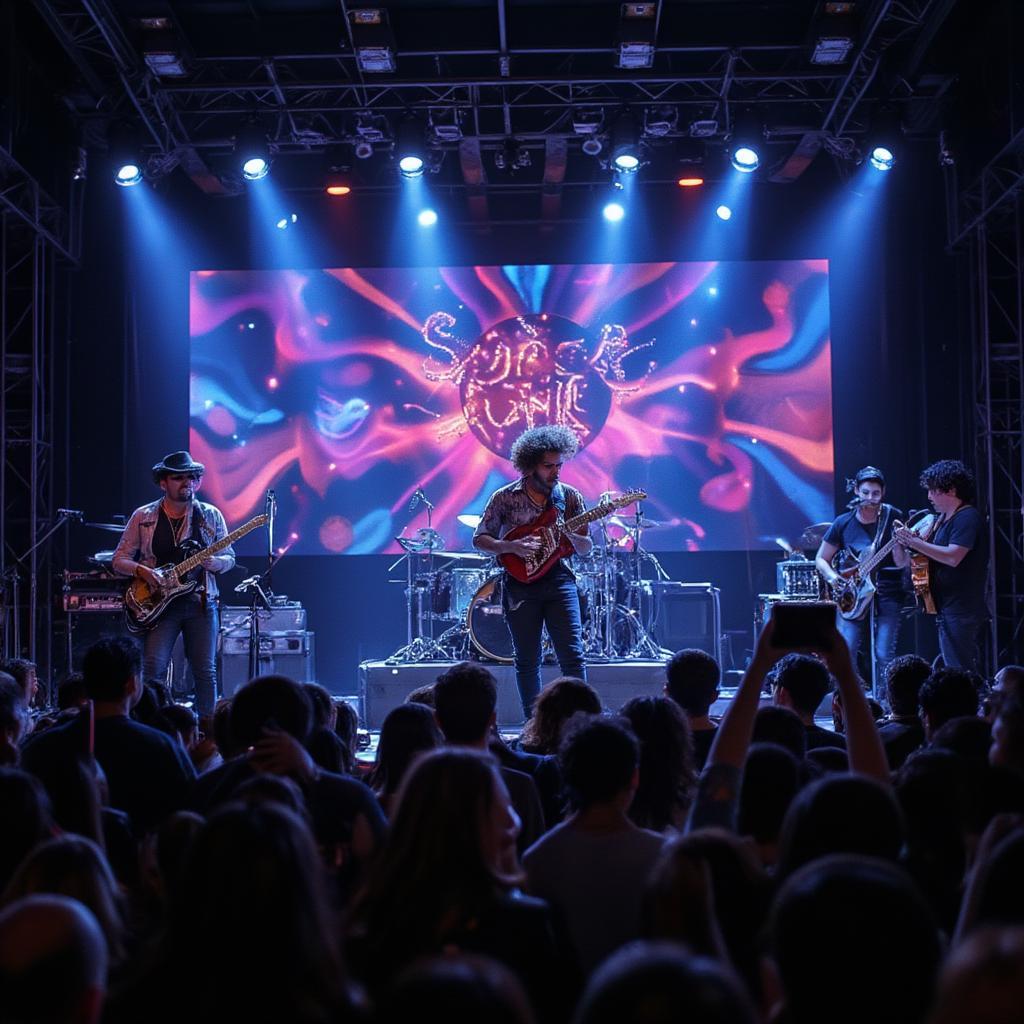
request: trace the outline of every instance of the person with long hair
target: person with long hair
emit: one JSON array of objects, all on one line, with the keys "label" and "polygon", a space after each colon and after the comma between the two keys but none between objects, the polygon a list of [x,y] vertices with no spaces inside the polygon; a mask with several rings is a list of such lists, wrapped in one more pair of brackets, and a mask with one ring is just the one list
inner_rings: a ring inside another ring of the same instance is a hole
[{"label": "person with long hair", "polygon": [[335,919],[330,912],[324,873],[310,830],[296,814],[280,804],[266,803],[229,803],[211,816],[190,844],[169,912],[166,929],[153,966],[115,1000],[108,1018],[113,1022],[145,1020],[159,1024],[188,1020],[196,1024],[216,1024],[229,1020],[257,1024],[329,1024],[350,1017],[357,1001],[342,965]]},{"label": "person with long hair", "polygon": [[541,755],[556,755],[563,726],[575,713],[600,714],[602,710],[600,698],[592,686],[580,679],[564,676],[548,682],[541,690],[534,704],[533,713],[524,727],[519,742],[520,749],[526,752]]},{"label": "person with long hair", "polygon": [[556,993],[564,990],[547,904],[515,892],[522,878],[515,847],[519,824],[500,775],[490,755],[469,749],[441,749],[425,753],[412,765],[398,793],[390,835],[351,911],[348,949],[355,969],[372,993],[382,991],[399,971],[420,957],[455,948],[490,955],[512,969],[523,983],[542,1019],[550,1011],[565,1009]]},{"label": "person with long hair", "polygon": [[639,785],[628,813],[637,826],[659,832],[681,828],[685,822],[694,794],[696,783],[692,737],[685,713],[673,700],[663,697],[635,697],[622,706],[621,714],[630,724],[640,743]]},{"label": "person with long hair", "polygon": [[382,722],[375,762],[366,781],[377,797],[385,813],[389,815],[393,809],[397,792],[410,765],[417,755],[440,746],[443,739],[431,709],[421,704],[405,703],[392,709]]}]

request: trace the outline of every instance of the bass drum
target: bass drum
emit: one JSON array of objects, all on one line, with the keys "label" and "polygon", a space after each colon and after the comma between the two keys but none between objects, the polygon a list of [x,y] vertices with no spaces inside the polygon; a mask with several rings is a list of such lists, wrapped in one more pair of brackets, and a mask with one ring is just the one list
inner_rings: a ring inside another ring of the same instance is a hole
[{"label": "bass drum", "polygon": [[[514,660],[513,644],[503,605],[503,573],[496,573],[487,579],[474,593],[466,614],[466,626],[472,646],[483,659],[503,664],[512,664]],[[542,643],[542,659],[547,659],[554,651],[545,630]]]}]

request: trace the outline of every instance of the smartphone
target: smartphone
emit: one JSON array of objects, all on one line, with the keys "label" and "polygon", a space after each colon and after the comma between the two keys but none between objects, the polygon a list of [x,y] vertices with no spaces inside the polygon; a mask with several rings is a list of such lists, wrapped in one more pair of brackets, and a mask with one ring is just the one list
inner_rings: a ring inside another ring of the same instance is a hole
[{"label": "smartphone", "polygon": [[831,639],[836,623],[836,606],[835,602],[783,601],[773,605],[771,611],[771,644],[777,648],[807,648],[819,651],[831,650]]}]

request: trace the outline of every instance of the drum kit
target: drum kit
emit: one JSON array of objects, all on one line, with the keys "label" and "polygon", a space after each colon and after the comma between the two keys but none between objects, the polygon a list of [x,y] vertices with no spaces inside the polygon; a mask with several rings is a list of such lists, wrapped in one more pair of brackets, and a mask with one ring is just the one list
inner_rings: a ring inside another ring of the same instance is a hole
[{"label": "drum kit", "polygon": [[[405,553],[388,568],[392,572],[404,563],[407,578],[390,582],[405,584],[407,643],[385,660],[388,665],[424,661],[479,660],[510,664],[515,658],[504,602],[504,573],[494,558],[477,551],[447,551],[445,539],[431,526],[428,506],[428,527],[395,539]],[[669,577],[655,556],[641,546],[644,532],[664,525],[645,518],[638,503],[635,516],[605,518],[592,533],[595,543],[590,556],[573,559],[580,597],[585,657],[590,661],[661,659],[672,654],[659,646],[651,628],[657,618],[660,587]],[[482,517],[465,513],[457,517],[460,524],[475,530]],[[545,632],[543,643],[545,660],[553,656],[553,648]]]}]

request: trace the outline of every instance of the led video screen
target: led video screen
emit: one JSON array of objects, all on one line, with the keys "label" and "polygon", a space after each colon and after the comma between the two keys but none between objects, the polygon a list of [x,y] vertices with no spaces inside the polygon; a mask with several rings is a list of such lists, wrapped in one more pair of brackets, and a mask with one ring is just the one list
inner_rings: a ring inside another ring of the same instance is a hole
[{"label": "led video screen", "polygon": [[[653,551],[701,551],[773,548],[777,537],[794,541],[807,525],[832,517],[833,465],[832,398],[827,261],[793,260],[258,271],[195,271],[190,278],[190,439],[193,455],[207,466],[203,497],[221,507],[232,528],[262,509],[267,489],[277,492],[279,545],[301,554],[400,552],[396,538],[413,536],[430,521],[451,551],[470,547],[471,523],[494,488],[516,477],[507,456],[512,441],[529,426],[563,423],[579,434],[582,449],[562,474],[592,505],[607,491],[646,490],[644,547]],[[612,542],[628,543],[629,508],[605,525]],[[413,502],[419,488],[433,507]]]}]

